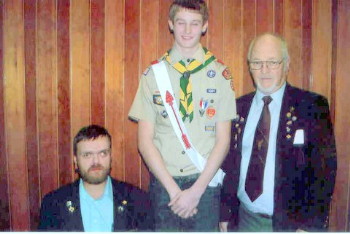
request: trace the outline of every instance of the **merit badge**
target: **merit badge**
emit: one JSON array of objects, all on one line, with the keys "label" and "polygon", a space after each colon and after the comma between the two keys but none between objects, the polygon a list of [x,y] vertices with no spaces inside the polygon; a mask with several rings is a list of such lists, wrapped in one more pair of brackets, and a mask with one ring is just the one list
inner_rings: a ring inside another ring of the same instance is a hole
[{"label": "merit badge", "polygon": [[228,80],[232,78],[231,74],[228,68],[226,68],[222,73],[223,77]]},{"label": "merit badge", "polygon": [[164,111],[160,112],[160,114],[163,118],[167,118],[168,116],[167,111],[166,110],[162,110]]},{"label": "merit badge", "polygon": [[208,90],[207,88],[207,93],[216,93],[216,89],[210,88]]},{"label": "merit badge", "polygon": [[201,117],[203,116],[205,112],[208,107],[208,100],[203,100],[203,98],[201,98],[199,105],[200,107],[199,112]]},{"label": "merit badge", "polygon": [[214,70],[209,70],[207,73],[207,75],[210,79],[211,78],[215,77],[216,73]]},{"label": "merit badge", "polygon": [[207,117],[210,119],[214,117],[216,113],[216,111],[214,107],[211,106],[207,108],[206,113]]},{"label": "merit badge", "polygon": [[154,104],[163,106],[163,102],[160,94],[156,94],[154,95],[153,96],[153,102]]}]

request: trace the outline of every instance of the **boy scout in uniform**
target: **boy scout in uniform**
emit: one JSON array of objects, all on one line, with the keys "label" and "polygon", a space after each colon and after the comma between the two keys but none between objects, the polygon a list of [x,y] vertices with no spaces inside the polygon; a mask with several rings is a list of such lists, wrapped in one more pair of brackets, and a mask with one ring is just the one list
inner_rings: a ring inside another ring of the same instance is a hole
[{"label": "boy scout in uniform", "polygon": [[[174,36],[174,45],[169,51],[144,72],[141,78],[138,90],[128,116],[138,122],[138,146],[139,150],[152,173],[150,191],[156,214],[155,221],[156,231],[218,231],[220,185],[222,181],[223,173],[219,168],[229,149],[231,120],[236,117],[235,95],[232,86],[232,78],[228,69],[214,57],[214,55],[200,44],[200,37],[206,32],[208,25],[208,10],[204,0],[175,0],[170,7],[169,16],[169,27]],[[159,88],[167,82],[169,89]],[[158,75],[162,65],[164,72]]]}]

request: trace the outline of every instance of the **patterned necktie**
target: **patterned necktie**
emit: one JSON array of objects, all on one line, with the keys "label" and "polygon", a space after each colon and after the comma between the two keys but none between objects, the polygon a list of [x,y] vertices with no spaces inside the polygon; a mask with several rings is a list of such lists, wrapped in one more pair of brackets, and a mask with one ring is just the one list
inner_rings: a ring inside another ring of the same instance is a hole
[{"label": "patterned necktie", "polygon": [[264,171],[269,141],[269,135],[271,118],[268,106],[272,99],[270,96],[263,96],[264,106],[256,129],[252,151],[247,173],[245,184],[245,189],[247,194],[252,202],[256,200],[263,192],[263,185]]},{"label": "patterned necktie", "polygon": [[188,116],[190,123],[193,119],[193,112],[192,83],[190,75],[200,70],[205,67],[210,63],[215,60],[215,56],[209,51],[205,48],[203,48],[205,55],[205,62],[203,63],[195,59],[191,60],[187,66],[185,64],[182,60],[174,64],[171,63],[171,60],[169,54],[169,50],[164,56],[166,61],[171,65],[179,72],[182,74],[180,81],[180,99],[179,110],[183,121],[185,121]]}]

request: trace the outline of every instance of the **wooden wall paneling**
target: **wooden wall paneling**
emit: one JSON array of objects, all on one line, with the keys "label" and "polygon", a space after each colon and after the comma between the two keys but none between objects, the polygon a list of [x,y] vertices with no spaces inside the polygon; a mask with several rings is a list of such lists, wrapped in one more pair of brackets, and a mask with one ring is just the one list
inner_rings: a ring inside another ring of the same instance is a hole
[{"label": "wooden wall paneling", "polygon": [[312,1],[302,1],[302,52],[303,77],[302,75],[303,81],[303,88],[309,90],[310,88],[310,79],[313,73],[311,72],[312,56],[313,49],[312,30],[313,29],[312,22],[313,22],[312,17],[313,6]]},{"label": "wooden wall paneling", "polygon": [[[170,34],[168,27],[164,28],[154,27],[154,25],[160,24],[159,14],[152,14],[152,12],[159,12],[163,10],[168,12],[168,10],[160,9],[161,4],[159,4],[162,0],[157,1],[141,1],[140,17],[141,21],[140,28],[140,36],[141,40],[140,45],[140,66],[139,75],[150,65],[151,61],[158,59],[158,48],[159,44],[164,43],[159,41],[159,34],[164,33]],[[142,187],[148,187],[149,181],[149,172],[145,164],[141,164],[141,179]],[[168,47],[166,50],[170,49],[172,45],[168,45]],[[163,55],[166,51],[159,51]],[[163,24],[165,26],[167,25]]]},{"label": "wooden wall paneling", "polygon": [[330,99],[331,91],[331,76],[332,54],[332,1],[321,1],[313,0],[313,15],[312,13],[313,18],[312,23],[313,23],[312,30],[312,83],[310,88],[314,91],[321,94]]},{"label": "wooden wall paneling", "polygon": [[94,124],[98,124],[104,127],[105,107],[105,78],[104,74],[105,64],[105,42],[105,29],[104,18],[105,20],[104,12],[105,2],[100,0],[91,0],[91,7],[90,11],[91,17],[91,88],[91,111],[92,109],[91,122]]},{"label": "wooden wall paneling", "polygon": [[125,34],[125,26],[124,22],[125,16],[124,11],[126,2],[122,1],[106,0],[105,3],[105,57],[105,75],[106,109],[106,126],[112,136],[113,153],[112,168],[112,176],[113,176],[120,180],[125,180],[125,160],[124,156],[125,152],[124,135],[125,129],[124,127],[126,112],[124,108],[125,95],[124,88],[124,62],[125,54],[124,50],[125,46],[124,38]]},{"label": "wooden wall paneling", "polygon": [[70,0],[59,0],[57,3],[57,97],[58,101],[57,105],[58,117],[58,147],[59,169],[59,185],[63,185],[72,181],[74,177],[73,166],[71,135],[71,114],[70,103],[71,99],[70,92],[70,59],[69,55],[70,47],[70,29],[69,25],[70,17]]},{"label": "wooden wall paneling", "polygon": [[274,32],[280,35],[283,35],[284,31],[284,26],[283,28],[284,23],[284,19],[283,15],[284,9],[284,3],[283,5],[284,0],[274,0],[274,6],[273,4],[274,13],[273,11],[274,19],[274,29],[273,27]]},{"label": "wooden wall paneling", "polygon": [[266,32],[273,32],[274,26],[274,7],[273,9],[274,4],[274,0],[258,0],[256,3],[256,30],[257,34],[260,34]]},{"label": "wooden wall paneling", "polygon": [[290,61],[290,67],[289,71],[288,80],[291,84],[301,88],[303,87],[302,72],[302,22],[301,23],[302,15],[302,7],[301,0],[285,0],[284,3],[284,36],[287,42],[289,47]]},{"label": "wooden wall paneling", "polygon": [[[125,78],[124,89],[129,91],[125,93],[125,114],[128,114],[138,87],[140,74],[144,68],[140,68],[140,44],[141,40],[140,37],[141,23],[140,25],[141,4],[140,0],[125,1],[125,48],[128,48],[125,54]],[[140,164],[140,157],[137,148],[137,123],[130,121],[126,116],[125,121],[125,159],[127,163],[125,164],[126,180],[141,187],[142,183],[142,180]],[[147,14],[156,15],[155,12]],[[156,29],[155,25],[152,26]]]},{"label": "wooden wall paneling", "polygon": [[4,0],[0,0],[0,147],[0,207],[0,231],[9,231],[11,226],[10,218],[8,185],[8,176],[7,163],[8,163],[6,151],[5,126],[4,114],[4,66],[3,68],[4,62],[4,49],[3,44],[4,46],[3,40],[4,32],[3,28],[4,16]]},{"label": "wooden wall paneling", "polygon": [[350,138],[350,133],[348,129],[350,125],[350,106],[348,102],[350,95],[349,89],[350,85],[349,75],[350,71],[350,52],[349,48],[350,34],[350,1],[346,0],[338,0],[337,10],[338,18],[337,26],[336,49],[337,58],[336,63],[335,90],[335,132],[337,148],[337,155],[338,165],[336,183],[334,196],[333,217],[334,225],[331,223],[334,228],[333,231],[349,231],[349,175],[349,160],[350,150],[349,146]]},{"label": "wooden wall paneling", "polygon": [[210,0],[209,5],[209,26],[207,31],[208,37],[208,48],[218,59],[223,60],[223,54],[224,42],[223,44],[224,38],[223,39],[224,30],[223,26],[224,24],[224,0],[215,0],[215,2]]},{"label": "wooden wall paneling", "polygon": [[[158,25],[158,51],[157,57],[153,59],[159,58],[168,50],[172,47],[173,43],[173,34],[169,32],[168,21],[169,9],[172,2],[171,0],[160,0],[159,3],[159,15],[158,20],[159,18]],[[141,70],[143,69],[142,67]]]},{"label": "wooden wall paneling", "polygon": [[245,54],[243,51],[243,42],[242,13],[242,0],[225,0],[223,4],[224,4],[224,14],[223,39],[223,59],[224,63],[228,66],[232,74],[233,78],[236,97],[241,96],[243,92],[243,69],[247,70]]},{"label": "wooden wall paneling", "polygon": [[75,111],[71,111],[71,121],[72,139],[80,129],[90,123],[91,119],[91,97],[90,68],[90,9],[89,0],[82,0],[78,1],[70,1],[70,45],[71,85],[71,109]]},{"label": "wooden wall paneling", "polygon": [[39,143],[38,147],[39,151],[40,165],[40,181],[41,191],[45,194],[57,188],[58,184],[58,168],[57,145],[57,86],[57,72],[56,59],[57,55],[56,51],[56,5],[54,0],[48,1],[38,1],[37,6],[37,64],[36,72],[37,76],[37,91],[38,125]]},{"label": "wooden wall paneling", "polygon": [[[256,1],[254,0],[244,0],[246,1],[242,1],[243,7],[243,31],[242,29],[243,35],[243,52],[244,60],[242,61],[247,61],[247,54],[249,45],[251,41],[256,35]],[[247,65],[247,62],[243,65],[243,90],[242,88],[243,93],[241,94],[246,94],[255,90],[252,79],[251,79]]]},{"label": "wooden wall paneling", "polygon": [[30,225],[29,197],[28,187],[26,150],[26,124],[25,101],[25,76],[24,53],[24,31],[23,2],[20,0],[4,1],[4,14],[3,29],[5,33],[3,39],[4,62],[4,107],[6,147],[6,151],[8,158],[9,191],[11,226],[12,230],[20,231],[29,230]]},{"label": "wooden wall paneling", "polygon": [[25,74],[26,110],[26,147],[28,171],[29,200],[30,210],[30,229],[35,230],[38,224],[39,203],[40,199],[39,172],[38,145],[37,117],[36,92],[36,58],[36,47],[36,0],[24,1],[24,15],[25,37]]}]

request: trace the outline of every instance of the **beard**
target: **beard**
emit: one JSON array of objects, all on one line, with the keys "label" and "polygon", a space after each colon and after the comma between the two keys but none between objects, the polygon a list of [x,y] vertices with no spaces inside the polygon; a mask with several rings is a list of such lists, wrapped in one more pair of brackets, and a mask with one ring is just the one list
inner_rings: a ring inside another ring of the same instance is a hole
[{"label": "beard", "polygon": [[[91,166],[88,170],[82,170],[79,168],[78,167],[78,172],[83,181],[89,184],[93,184],[95,185],[100,184],[106,181],[108,176],[110,173],[111,169],[110,167],[106,168],[99,164]],[[96,174],[90,171],[98,169],[100,170],[99,174]]]}]

